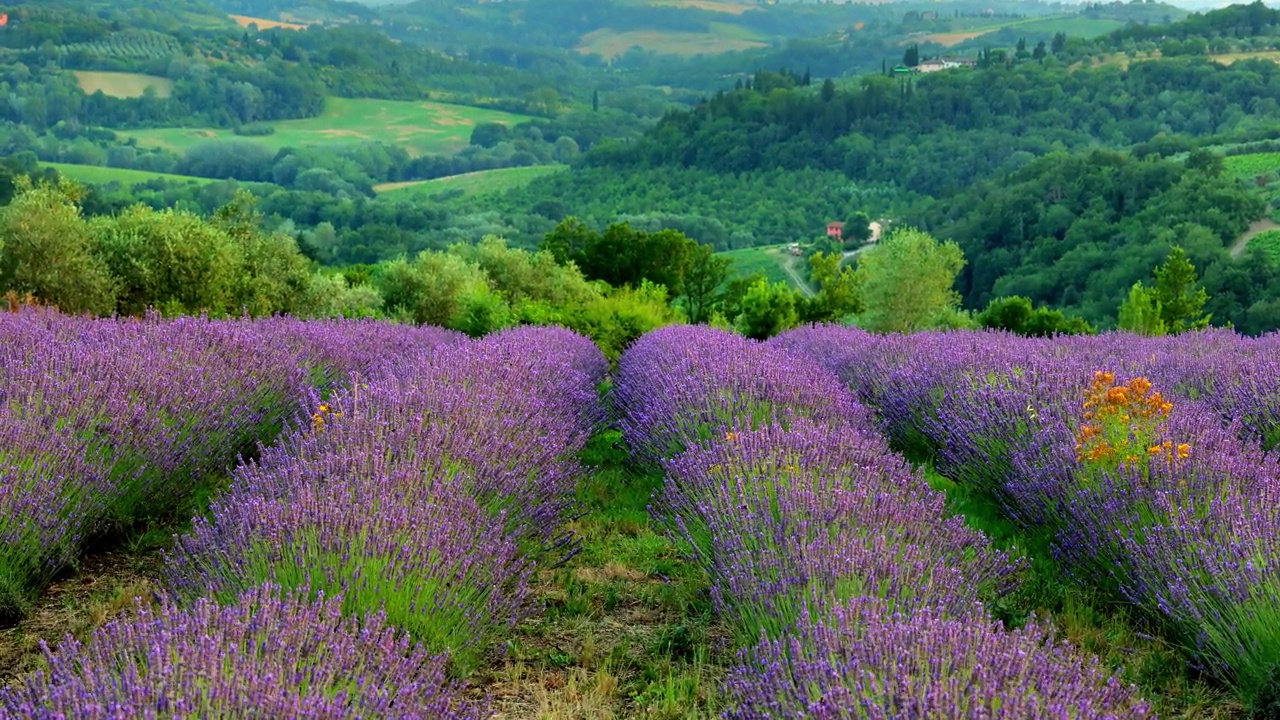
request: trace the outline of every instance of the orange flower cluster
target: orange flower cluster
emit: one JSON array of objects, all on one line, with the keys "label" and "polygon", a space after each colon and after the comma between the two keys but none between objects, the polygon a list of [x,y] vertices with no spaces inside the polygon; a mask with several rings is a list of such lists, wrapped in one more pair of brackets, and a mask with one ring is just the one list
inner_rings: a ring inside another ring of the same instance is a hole
[{"label": "orange flower cluster", "polygon": [[341,418],[343,413],[333,411],[328,404],[321,404],[317,412],[312,414],[312,430],[316,432],[322,431],[325,426],[327,418]]},{"label": "orange flower cluster", "polygon": [[[1142,377],[1135,378],[1126,385],[1116,385],[1114,373],[1100,371],[1095,373],[1093,382],[1085,394],[1084,411],[1084,423],[1077,434],[1076,450],[1078,461],[1101,462],[1138,462],[1141,458],[1139,449],[1155,442],[1159,429],[1174,406],[1158,392],[1152,390],[1152,382]],[[1148,446],[1146,455],[1153,457],[1166,453],[1170,459],[1188,457],[1191,449],[1187,443],[1175,446],[1170,442]]]}]

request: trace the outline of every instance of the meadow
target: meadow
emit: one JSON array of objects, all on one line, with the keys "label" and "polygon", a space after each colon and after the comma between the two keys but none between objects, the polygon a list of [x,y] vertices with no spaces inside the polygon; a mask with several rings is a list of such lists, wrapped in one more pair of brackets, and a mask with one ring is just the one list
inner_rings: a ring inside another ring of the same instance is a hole
[{"label": "meadow", "polygon": [[[1242,718],[1275,705],[1280,644],[1273,595],[1280,586],[1280,468],[1268,452],[1280,445],[1280,335],[1250,339],[1222,329],[1153,339],[1123,334],[1031,340],[993,331],[879,336],[837,325],[799,328],[762,343],[706,326],[669,326],[641,336],[613,367],[590,340],[560,328],[518,327],[473,340],[449,331],[369,321],[86,319],[23,307],[0,317],[7,350],[0,358],[7,394],[0,421],[12,493],[0,495],[0,608],[13,622],[50,614],[41,590],[53,583],[58,601],[86,604],[45,653],[31,635],[0,634],[0,715],[101,718],[152,713],[231,717],[254,711],[306,717],[594,718],[775,717]],[[52,581],[77,564],[89,585],[105,545],[119,555],[152,548],[104,597],[72,599]]]},{"label": "meadow", "polygon": [[101,185],[113,183],[129,186],[159,180],[174,182],[186,182],[198,184],[206,184],[216,181],[207,178],[98,166],[80,165],[64,163],[43,163],[43,165],[57,170],[61,175],[83,183]]},{"label": "meadow", "polygon": [[568,166],[556,165],[536,166],[493,169],[427,180],[380,184],[373,189],[380,194],[400,198],[422,198],[445,197],[449,199],[471,199],[496,195],[525,186],[539,179],[563,170]]},{"label": "meadow", "polygon": [[1249,247],[1260,249],[1274,260],[1280,263],[1280,230],[1270,230],[1258,234],[1249,241]]},{"label": "meadow", "polygon": [[109,97],[124,98],[135,98],[142,97],[147,88],[152,88],[157,98],[168,98],[172,95],[173,81],[166,78],[136,73],[91,71],[73,71],[80,86],[85,93],[91,95],[99,90]]},{"label": "meadow", "polygon": [[259,31],[265,31],[273,29],[280,29],[296,31],[306,30],[309,25],[297,23],[281,21],[249,16],[239,15],[230,15],[230,17],[238,26],[245,27],[256,26]]},{"label": "meadow", "polygon": [[[413,155],[450,154],[468,146],[472,129],[477,123],[496,122],[512,125],[528,120],[527,116],[474,107],[433,102],[413,102],[329,97],[326,101],[324,111],[319,117],[269,123],[276,131],[270,135],[248,138],[274,148],[314,146],[354,141],[379,141],[400,145]],[[197,128],[162,128],[118,131],[122,137],[135,138],[140,147],[149,148],[156,147],[181,152],[208,140],[238,138],[231,129]]]},{"label": "meadow", "polygon": [[1015,28],[1019,31],[1031,34],[1045,34],[1064,33],[1071,37],[1091,38],[1103,35],[1124,26],[1121,22],[1108,19],[1096,19],[1071,14],[1067,15],[1021,19],[996,24],[960,29],[950,32],[933,33],[912,38],[907,42],[930,42],[946,47],[950,47],[1005,29]]}]

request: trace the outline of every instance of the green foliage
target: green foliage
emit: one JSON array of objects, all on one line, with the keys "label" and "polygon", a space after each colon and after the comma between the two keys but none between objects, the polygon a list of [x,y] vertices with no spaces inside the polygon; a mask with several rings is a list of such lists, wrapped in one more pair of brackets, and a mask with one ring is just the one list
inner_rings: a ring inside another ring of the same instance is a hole
[{"label": "green foliage", "polygon": [[93,252],[105,262],[117,285],[117,312],[124,315],[140,316],[150,307],[160,308],[167,314],[193,314],[205,311],[214,315],[224,315],[235,310],[239,276],[244,264],[243,249],[224,231],[187,212],[168,210],[157,212],[145,206],[136,206],[115,217],[99,217],[92,220]]},{"label": "green foliage", "polygon": [[0,212],[0,237],[4,238],[0,256],[0,289],[14,291],[21,295],[30,294],[69,313],[110,314],[115,308],[115,283],[106,264],[91,252],[93,241],[91,231],[77,203],[83,197],[83,189],[71,183],[33,185],[19,178],[17,197]]},{"label": "green foliage", "polygon": [[455,255],[427,251],[422,253],[412,262],[402,259],[386,263],[377,274],[375,282],[384,299],[388,313],[397,318],[419,324],[426,324],[453,328],[468,322],[467,316],[473,304],[483,305],[488,302],[484,297],[491,293],[487,276],[479,267]]},{"label": "green foliage", "polygon": [[910,332],[935,327],[941,322],[954,323],[960,296],[953,288],[957,276],[965,264],[964,254],[954,242],[940,243],[926,233],[913,229],[900,229],[860,256],[855,276],[864,310],[859,317],[859,326],[874,332]]},{"label": "green foliage", "polygon": [[976,322],[980,327],[1006,330],[1021,335],[1033,337],[1046,337],[1062,334],[1070,335],[1095,334],[1096,330],[1080,317],[1068,317],[1063,311],[1041,307],[1035,309],[1030,299],[1020,296],[993,299],[984,311],[977,316]]},{"label": "green foliage", "polygon": [[593,339],[611,361],[616,361],[630,344],[644,334],[654,329],[684,321],[682,315],[667,302],[667,289],[643,280],[638,288],[624,287],[614,289],[576,309],[570,309],[564,321],[566,326]]},{"label": "green foliage", "polygon": [[317,272],[312,278],[305,301],[306,313],[307,317],[328,318],[367,318],[378,317],[383,303],[382,295],[371,285],[363,282],[353,283],[342,275],[325,272]]},{"label": "green foliage", "polygon": [[1124,330],[1146,336],[1156,336],[1165,335],[1167,331],[1162,315],[1162,309],[1154,291],[1144,287],[1141,282],[1133,284],[1128,297],[1119,309],[1118,328]]},{"label": "green foliage", "polygon": [[1208,327],[1211,316],[1202,311],[1209,298],[1206,289],[1197,286],[1198,280],[1194,265],[1188,260],[1182,247],[1174,246],[1164,264],[1156,268],[1153,294],[1164,325],[1171,334]]},{"label": "green foliage", "polygon": [[715,254],[709,245],[697,245],[692,252],[684,273],[684,305],[689,322],[697,324],[708,320],[717,307],[720,297],[720,289],[729,274],[730,262],[728,258]]},{"label": "green foliage", "polygon": [[783,283],[771,284],[762,279],[757,279],[747,290],[741,301],[741,309],[735,321],[737,330],[748,337],[760,340],[766,339],[795,326],[798,321],[796,306],[796,293]]},{"label": "green foliage", "polygon": [[842,265],[842,255],[838,253],[830,254],[818,252],[809,258],[812,279],[820,288],[817,299],[824,316],[831,318],[836,318],[860,312],[858,288],[854,269],[847,265]]}]

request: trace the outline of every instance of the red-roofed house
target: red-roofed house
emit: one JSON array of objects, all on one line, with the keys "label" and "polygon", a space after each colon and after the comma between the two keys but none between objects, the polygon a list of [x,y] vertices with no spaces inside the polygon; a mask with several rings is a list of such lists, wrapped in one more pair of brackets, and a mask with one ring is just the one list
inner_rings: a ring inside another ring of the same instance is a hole
[{"label": "red-roofed house", "polygon": [[842,239],[842,232],[845,223],[838,221],[828,222],[826,229],[826,234],[830,237],[840,240]]}]

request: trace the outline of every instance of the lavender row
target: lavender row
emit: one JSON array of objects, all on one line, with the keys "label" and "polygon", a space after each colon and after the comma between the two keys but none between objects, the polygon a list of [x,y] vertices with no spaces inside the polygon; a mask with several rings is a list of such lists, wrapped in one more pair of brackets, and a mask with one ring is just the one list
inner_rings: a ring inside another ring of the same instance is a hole
[{"label": "lavender row", "polygon": [[[362,367],[363,381],[318,403],[309,423],[239,469],[230,491],[178,546],[169,562],[174,597],[195,605],[185,609],[165,606],[161,620],[143,616],[107,626],[86,652],[74,647],[51,657],[52,674],[33,677],[25,693],[0,696],[0,707],[39,709],[36,716],[120,716],[172,716],[175,709],[201,718],[223,698],[234,697],[227,717],[246,707],[277,708],[290,717],[474,717],[480,708],[462,700],[461,688],[442,679],[469,670],[490,638],[531,612],[527,585],[535,563],[528,550],[541,545],[552,561],[571,550],[555,530],[577,482],[575,454],[602,420],[596,390],[607,365],[590,341],[563,330],[524,328],[475,341],[443,343]],[[174,661],[161,673],[106,687],[95,678],[127,668],[152,667],[157,653]],[[295,624],[309,633],[302,645],[266,642],[277,633],[291,638]],[[261,638],[259,652],[241,653],[245,638]],[[402,658],[380,669],[377,659],[388,651]],[[361,660],[367,637],[376,639],[373,658]],[[235,670],[207,670],[236,657]],[[295,678],[307,679],[300,691],[289,686]]]},{"label": "lavender row", "polygon": [[1010,633],[990,623],[979,600],[1010,584],[1019,566],[958,519],[946,517],[944,499],[890,449],[870,417],[837,378],[802,357],[706,328],[671,328],[644,336],[621,360],[618,393],[627,438],[646,455],[666,455],[667,480],[654,505],[711,575],[713,602],[747,647],[727,686],[731,717],[1143,717],[1146,707],[1097,667],[1054,643],[1036,626]]},{"label": "lavender row", "polygon": [[962,333],[877,337],[846,328],[810,328],[781,337],[775,344],[807,352],[844,376],[880,414],[898,442],[930,449],[942,473],[1000,503],[1008,516],[1026,527],[1051,531],[1057,557],[1082,583],[1101,585],[1163,624],[1171,637],[1195,651],[1199,663],[1237,689],[1248,704],[1262,706],[1280,679],[1280,461],[1268,448],[1275,442],[1280,373],[1277,363],[1278,335],[1253,340],[1217,330],[1155,341],[1123,335],[1033,341],[996,333]]}]

